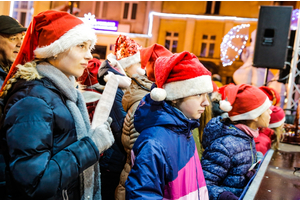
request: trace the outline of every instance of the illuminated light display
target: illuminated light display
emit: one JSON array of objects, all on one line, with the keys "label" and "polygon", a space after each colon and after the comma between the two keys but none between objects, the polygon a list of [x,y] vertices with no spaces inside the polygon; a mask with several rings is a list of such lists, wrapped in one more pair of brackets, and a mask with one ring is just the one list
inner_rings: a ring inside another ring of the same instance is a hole
[{"label": "illuminated light display", "polygon": [[294,9],[292,13],[291,20],[291,24],[290,29],[293,30],[297,30],[297,28],[299,16],[300,12],[299,14],[299,9]]},{"label": "illuminated light display", "polygon": [[249,31],[250,24],[242,24],[234,27],[225,35],[222,42],[220,46],[221,50],[221,59],[223,67],[231,65],[239,56],[242,52],[243,48],[245,48],[248,39]]},{"label": "illuminated light display", "polygon": [[201,19],[212,20],[223,21],[227,20],[238,21],[244,21],[248,22],[253,21],[255,22],[259,19],[255,18],[246,18],[231,16],[217,16],[203,15],[199,15],[181,14],[163,13],[155,12],[153,11],[149,13],[149,19],[148,36],[151,37],[152,37],[152,33],[153,19],[154,16],[166,17],[177,18],[186,18]]},{"label": "illuminated light display", "polygon": [[80,19],[85,23],[90,24],[93,29],[101,31],[112,31],[117,32],[118,28],[118,21],[108,20],[95,19],[95,15],[93,15],[90,13],[86,14],[84,14],[84,18],[78,18]]},{"label": "illuminated light display", "polygon": [[[153,20],[154,16],[162,17],[181,18],[186,18],[203,19],[212,20],[223,21],[227,20],[240,21],[248,21],[246,22],[253,21],[257,22],[257,18],[245,18],[230,16],[219,16],[199,15],[179,14],[165,13],[161,13],[152,11],[152,12],[149,13],[149,18],[148,33],[146,34],[127,33],[119,32],[115,32],[99,30],[96,30],[97,33],[103,33],[107,34],[118,35],[123,34],[121,35],[126,35],[133,38],[136,37],[142,37],[151,38],[152,36]],[[86,17],[92,17],[93,15],[90,16],[89,14],[84,14],[88,16]]]}]

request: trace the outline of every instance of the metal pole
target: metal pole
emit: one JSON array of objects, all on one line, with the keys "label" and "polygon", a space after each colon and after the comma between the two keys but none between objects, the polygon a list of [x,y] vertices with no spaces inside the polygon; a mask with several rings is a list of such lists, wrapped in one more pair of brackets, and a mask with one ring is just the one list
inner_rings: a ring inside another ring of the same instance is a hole
[{"label": "metal pole", "polygon": [[264,86],[267,86],[267,82],[269,70],[269,68],[266,68],[266,70],[264,80]]},{"label": "metal pole", "polygon": [[286,109],[291,109],[292,106],[294,86],[297,87],[297,86],[295,83],[295,76],[297,69],[297,64],[298,58],[299,48],[300,30],[299,32],[300,24],[300,20],[298,17],[298,23],[296,33],[295,32],[295,37],[293,49],[293,57],[291,61],[291,68],[289,76],[288,88],[288,92],[287,99],[288,97],[287,105]]}]

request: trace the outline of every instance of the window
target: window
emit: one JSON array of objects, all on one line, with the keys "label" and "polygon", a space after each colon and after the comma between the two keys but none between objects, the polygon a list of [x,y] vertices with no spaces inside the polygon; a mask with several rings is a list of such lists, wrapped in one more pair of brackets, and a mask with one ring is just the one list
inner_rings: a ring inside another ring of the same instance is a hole
[{"label": "window", "polygon": [[95,3],[95,16],[96,18],[105,19],[107,17],[108,3],[109,2],[97,1]]},{"label": "window", "polygon": [[212,58],[214,54],[214,50],[216,37],[215,35],[203,35],[202,37],[202,41],[201,48],[200,57],[208,57]]},{"label": "window", "polygon": [[136,18],[137,11],[138,7],[138,3],[130,2],[126,2],[125,4],[124,2],[123,18],[123,19],[130,20],[135,20]]},{"label": "window", "polygon": [[33,10],[33,1],[15,1],[13,7],[13,12],[12,17],[18,20],[20,24],[21,24],[25,27],[28,27],[30,22],[32,18]]},{"label": "window", "polygon": [[205,14],[219,14],[220,6],[221,2],[219,1],[207,1],[206,10]]},{"label": "window", "polygon": [[166,48],[172,52],[172,53],[176,53],[177,51],[178,42],[178,38],[179,34],[176,32],[166,32],[165,48]]}]

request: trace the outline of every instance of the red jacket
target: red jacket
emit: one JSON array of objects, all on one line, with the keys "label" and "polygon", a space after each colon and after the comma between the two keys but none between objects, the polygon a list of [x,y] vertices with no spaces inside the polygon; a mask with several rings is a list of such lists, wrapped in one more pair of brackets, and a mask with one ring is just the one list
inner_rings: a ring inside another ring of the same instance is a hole
[{"label": "red jacket", "polygon": [[274,131],[272,129],[268,128],[259,128],[259,135],[256,139],[255,137],[254,139],[256,146],[256,150],[263,153],[263,156],[271,147],[271,138],[274,133]]}]

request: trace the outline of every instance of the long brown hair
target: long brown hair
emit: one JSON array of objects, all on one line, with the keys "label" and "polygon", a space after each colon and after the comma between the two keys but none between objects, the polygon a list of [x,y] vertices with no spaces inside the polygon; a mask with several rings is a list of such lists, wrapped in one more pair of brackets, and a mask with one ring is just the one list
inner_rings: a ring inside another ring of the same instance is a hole
[{"label": "long brown hair", "polygon": [[212,107],[210,98],[209,98],[207,94],[207,99],[209,102],[209,106],[206,106],[205,109],[204,113],[201,116],[199,120],[200,122],[200,126],[198,128],[199,134],[200,144],[202,144],[202,138],[204,129],[206,125],[212,118]]}]

